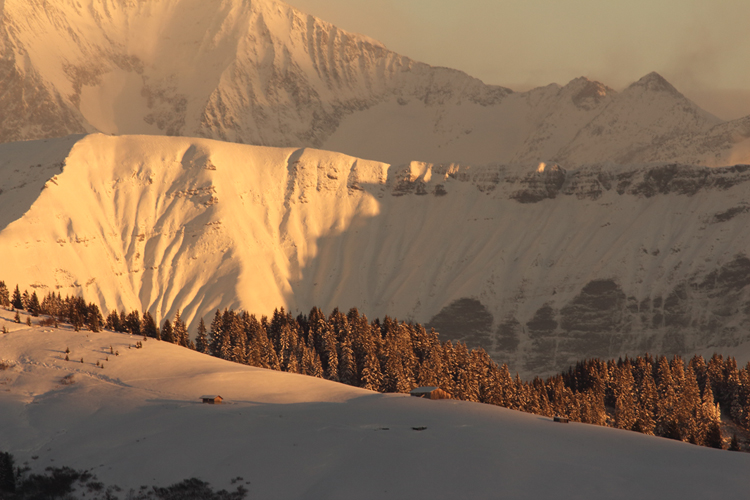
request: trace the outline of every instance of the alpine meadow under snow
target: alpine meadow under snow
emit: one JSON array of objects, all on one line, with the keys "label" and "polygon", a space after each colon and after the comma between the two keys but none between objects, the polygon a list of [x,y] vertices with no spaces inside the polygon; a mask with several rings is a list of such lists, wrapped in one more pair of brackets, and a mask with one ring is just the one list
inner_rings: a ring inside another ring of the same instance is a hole
[{"label": "alpine meadow under snow", "polygon": [[[0,323],[11,331],[0,338],[4,369],[0,373],[2,446],[13,450],[18,460],[36,468],[64,465],[88,470],[106,485],[119,485],[125,493],[142,485],[166,486],[188,477],[198,477],[216,487],[230,489],[237,480],[248,489],[248,498],[447,498],[645,498],[742,497],[747,490],[750,455],[705,448],[656,437],[590,425],[554,423],[551,419],[487,405],[446,400],[432,401],[401,395],[384,395],[310,377],[248,367],[206,356],[168,343],[149,340],[136,350],[137,337],[109,332],[92,333],[74,332],[66,327],[56,330],[12,324],[10,312],[2,311]],[[226,400],[224,405],[203,405],[199,396],[218,393]],[[70,361],[63,360],[68,348]]]},{"label": "alpine meadow under snow", "polygon": [[[50,293],[83,297],[103,311],[147,311],[159,324],[179,312],[193,334],[218,308],[270,315],[280,306],[293,314],[355,307],[369,318],[389,316],[435,328],[441,337],[483,349],[526,379],[558,373],[582,359],[643,355],[733,355],[741,366],[750,360],[750,117],[726,122],[699,108],[657,73],[649,73],[620,92],[585,78],[520,92],[484,83],[461,72],[416,62],[365,36],[348,33],[276,0],[0,0],[0,280],[43,297]],[[13,321],[16,312],[1,308],[0,373],[0,447],[37,472],[54,465],[91,470],[103,483],[138,492],[142,485],[165,486],[193,476],[220,488],[247,487],[249,498],[740,498],[748,491],[748,456],[593,425],[554,423],[548,418],[481,404],[380,394],[320,379],[230,363],[164,342],[117,333],[28,326]],[[199,396],[220,393],[227,405],[201,405]]]}]

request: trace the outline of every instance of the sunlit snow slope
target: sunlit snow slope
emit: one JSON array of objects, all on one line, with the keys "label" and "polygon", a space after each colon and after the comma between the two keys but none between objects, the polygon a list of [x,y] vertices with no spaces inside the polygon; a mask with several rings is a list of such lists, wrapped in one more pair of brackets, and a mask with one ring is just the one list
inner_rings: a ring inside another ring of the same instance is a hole
[{"label": "sunlit snow slope", "polygon": [[199,136],[236,142],[273,146],[322,148],[391,163],[414,161],[484,163],[556,161],[568,167],[594,161],[670,161],[715,166],[750,161],[750,118],[724,123],[692,103],[656,73],[648,74],[619,93],[598,82],[578,78],[563,86],[553,84],[521,93],[484,83],[459,71],[426,65],[392,52],[374,39],[346,32],[276,0],[55,0],[51,1],[5,0],[0,3],[0,142],[54,137],[86,132]]},{"label": "sunlit snow slope", "polygon": [[[750,456],[619,430],[582,424],[556,424],[548,418],[475,403],[424,400],[403,395],[383,395],[305,376],[269,371],[231,363],[151,339],[140,349],[132,348],[138,339],[125,334],[77,332],[28,327],[11,323],[12,312],[0,309],[0,323],[12,331],[0,336],[0,426],[0,448],[38,472],[51,465],[87,469],[107,485],[120,485],[120,499],[143,485],[166,485],[195,476],[219,488],[233,489],[240,483],[248,489],[248,498],[277,499],[314,498],[506,499],[572,498],[743,498],[750,484],[747,475]],[[200,404],[202,394],[221,394],[227,404],[216,406]],[[64,361],[66,347],[71,361]]]},{"label": "sunlit snow slope", "polygon": [[498,360],[527,376],[556,372],[585,357],[613,357],[644,352],[687,355],[718,350],[730,355],[750,342],[750,236],[748,232],[750,165],[711,169],[669,164],[631,165],[598,164],[568,171],[554,165],[539,168],[535,165],[477,167],[416,163],[398,167],[313,149],[278,149],[198,139],[94,135],[0,145],[0,279],[39,293],[79,294],[109,310],[149,310],[160,322],[180,310],[194,332],[201,316],[209,322],[216,308],[238,308],[265,315],[282,306],[294,313],[356,307],[371,318],[386,315],[428,323],[447,337],[484,347]]}]

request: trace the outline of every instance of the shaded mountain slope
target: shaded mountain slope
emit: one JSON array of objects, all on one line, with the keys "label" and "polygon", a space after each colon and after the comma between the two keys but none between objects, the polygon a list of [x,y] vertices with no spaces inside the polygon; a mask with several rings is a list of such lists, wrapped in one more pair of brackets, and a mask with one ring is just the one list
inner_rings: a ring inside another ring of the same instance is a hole
[{"label": "shaded mountain slope", "polygon": [[746,201],[750,169],[747,165],[713,169],[672,164],[596,165],[567,171],[555,165],[538,168],[534,165],[476,167],[418,163],[397,167],[318,150],[265,148],[199,139],[140,136],[112,137],[96,134],[83,138],[7,144],[0,147],[0,211],[5,225],[0,232],[0,277],[10,284],[46,293],[81,294],[106,309],[149,310],[159,322],[181,310],[194,331],[200,317],[209,319],[216,308],[232,307],[266,315],[281,305],[294,312],[357,307],[371,318],[387,314],[430,324],[446,337],[485,347],[494,357],[527,375],[555,372],[584,357],[612,357],[643,352],[689,354],[746,345],[750,310],[750,265],[746,227],[750,211]]}]

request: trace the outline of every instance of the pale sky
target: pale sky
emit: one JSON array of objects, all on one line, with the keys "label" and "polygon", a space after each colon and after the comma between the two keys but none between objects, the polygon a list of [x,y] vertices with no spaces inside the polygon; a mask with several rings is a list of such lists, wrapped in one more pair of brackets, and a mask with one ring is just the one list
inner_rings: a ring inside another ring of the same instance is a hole
[{"label": "pale sky", "polygon": [[576,77],[585,76],[619,90],[651,71],[657,71],[688,97],[720,118],[729,119],[750,115],[750,0],[334,0],[286,0],[289,4],[332,23],[342,29],[367,35],[384,43],[388,48],[408,57],[433,65],[459,69],[488,83],[502,85],[518,91],[552,83],[564,84]]}]

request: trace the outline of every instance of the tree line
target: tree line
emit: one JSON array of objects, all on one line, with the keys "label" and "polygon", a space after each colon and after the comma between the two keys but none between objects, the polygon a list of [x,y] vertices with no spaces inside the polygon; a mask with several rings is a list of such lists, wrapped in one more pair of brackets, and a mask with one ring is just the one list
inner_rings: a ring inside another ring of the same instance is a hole
[{"label": "tree line", "polygon": [[[723,447],[721,428],[721,412],[741,428],[750,429],[750,364],[739,369],[734,358],[715,355],[707,361],[696,355],[686,363],[679,356],[655,358],[649,355],[608,361],[593,359],[580,362],[563,374],[523,382],[518,375],[512,377],[506,364],[497,365],[482,348],[469,350],[462,342],[440,341],[438,332],[425,330],[421,324],[401,321],[387,317],[370,321],[354,307],[345,314],[336,309],[328,316],[315,306],[308,315],[293,316],[282,308],[260,318],[245,311],[217,310],[209,327],[201,318],[194,343],[178,311],[172,322],[167,318],[160,327],[149,313],[111,311],[103,320],[97,306],[82,300],[50,293],[39,304],[38,312],[93,331],[101,325],[108,329],[162,340],[230,361],[265,368],[313,376],[375,391],[407,393],[418,386],[437,386],[457,399],[485,403],[547,416],[561,416],[574,421],[615,427],[719,448]],[[36,294],[21,294],[16,286],[11,306],[25,309],[34,307]],[[8,289],[0,281],[0,304]],[[740,449],[735,435],[730,448]]]}]

